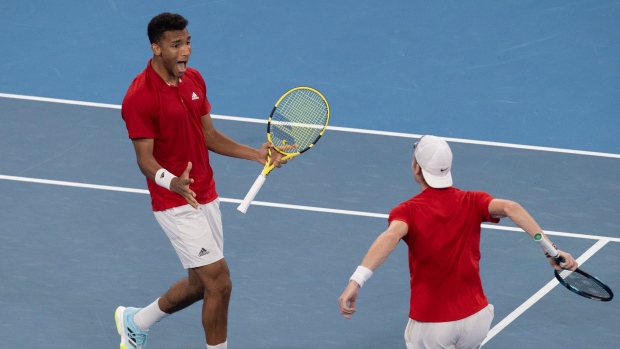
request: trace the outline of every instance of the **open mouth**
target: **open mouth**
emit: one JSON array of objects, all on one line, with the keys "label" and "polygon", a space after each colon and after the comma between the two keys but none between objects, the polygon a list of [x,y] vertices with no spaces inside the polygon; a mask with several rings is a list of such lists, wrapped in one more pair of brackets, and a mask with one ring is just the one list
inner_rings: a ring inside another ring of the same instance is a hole
[{"label": "open mouth", "polygon": [[178,61],[176,64],[177,68],[179,72],[184,73],[186,71],[187,67],[187,61]]}]

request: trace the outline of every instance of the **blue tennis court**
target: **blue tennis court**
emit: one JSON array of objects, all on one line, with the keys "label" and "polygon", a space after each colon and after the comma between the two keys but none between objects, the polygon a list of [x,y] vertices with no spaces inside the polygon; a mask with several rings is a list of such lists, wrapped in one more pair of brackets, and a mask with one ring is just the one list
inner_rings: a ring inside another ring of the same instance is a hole
[{"label": "blue tennis court", "polygon": [[[217,1],[198,3],[81,2],[77,1],[2,3],[0,11],[5,33],[1,41],[11,54],[0,66],[0,150],[0,221],[0,303],[0,346],[23,348],[109,348],[119,346],[112,313],[118,305],[145,306],[186,273],[150,210],[150,200],[120,113],[120,102],[132,78],[144,68],[150,55],[145,25],[153,15],[167,10],[187,16],[194,49],[190,65],[199,69],[206,79],[216,127],[235,140],[257,147],[265,140],[265,120],[277,98],[290,87],[309,84],[324,93],[332,108],[330,127],[315,148],[272,173],[245,216],[235,209],[262,168],[258,164],[212,155],[212,161],[220,197],[233,290],[229,318],[230,348],[405,348],[402,337],[408,314],[408,277],[406,249],[403,243],[360,292],[357,314],[348,322],[338,312],[337,299],[372,241],[386,228],[388,211],[420,190],[411,175],[412,143],[425,133],[448,138],[454,154],[453,174],[456,188],[485,190],[495,197],[516,200],[531,213],[559,247],[579,258],[583,268],[620,290],[620,183],[619,97],[620,1],[467,3],[449,2],[298,1],[287,2]],[[612,348],[618,341],[618,300],[605,303],[583,299],[556,285],[549,265],[534,242],[506,219],[498,225],[483,225],[481,270],[486,293],[495,310],[495,318],[484,348],[532,348],[552,344],[565,348]],[[193,306],[162,321],[151,329],[148,348],[205,348],[199,306]],[[303,181],[303,186],[277,186],[295,180]]]}]

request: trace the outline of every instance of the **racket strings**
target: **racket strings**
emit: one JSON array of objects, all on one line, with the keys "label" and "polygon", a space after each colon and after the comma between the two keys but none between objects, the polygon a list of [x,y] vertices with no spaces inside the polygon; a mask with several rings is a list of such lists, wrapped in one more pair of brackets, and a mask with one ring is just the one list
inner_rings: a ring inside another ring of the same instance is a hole
[{"label": "racket strings", "polygon": [[580,292],[585,293],[601,298],[609,298],[612,296],[607,289],[602,286],[594,279],[588,277],[580,273],[576,272],[568,272],[564,271],[558,274],[567,284],[576,289]]},{"label": "racket strings", "polygon": [[271,139],[275,146],[284,152],[289,153],[294,153],[303,151],[311,147],[324,130],[328,116],[328,111],[326,103],[319,95],[312,91],[303,89],[293,91],[283,98],[276,108],[271,118],[271,124],[270,131]]}]

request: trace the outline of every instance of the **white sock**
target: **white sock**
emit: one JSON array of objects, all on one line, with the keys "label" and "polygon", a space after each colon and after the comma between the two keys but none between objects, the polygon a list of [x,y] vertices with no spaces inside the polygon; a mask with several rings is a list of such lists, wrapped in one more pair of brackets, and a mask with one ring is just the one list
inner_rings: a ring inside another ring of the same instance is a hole
[{"label": "white sock", "polygon": [[207,349],[227,349],[227,341],[224,341],[226,342],[213,346],[206,344]]},{"label": "white sock", "polygon": [[138,311],[134,316],[134,322],[140,329],[144,330],[148,330],[151,326],[167,316],[170,315],[160,310],[158,303],[159,298],[146,307]]}]

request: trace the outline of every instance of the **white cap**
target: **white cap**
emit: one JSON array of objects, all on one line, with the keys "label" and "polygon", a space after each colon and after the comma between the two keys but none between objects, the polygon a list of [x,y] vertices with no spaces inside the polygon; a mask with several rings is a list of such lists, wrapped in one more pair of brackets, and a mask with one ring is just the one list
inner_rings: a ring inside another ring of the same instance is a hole
[{"label": "white cap", "polygon": [[415,147],[414,155],[417,162],[420,166],[425,179],[429,186],[436,188],[444,188],[452,186],[451,168],[453,156],[448,143],[444,140],[434,136],[427,135],[422,137]]}]

